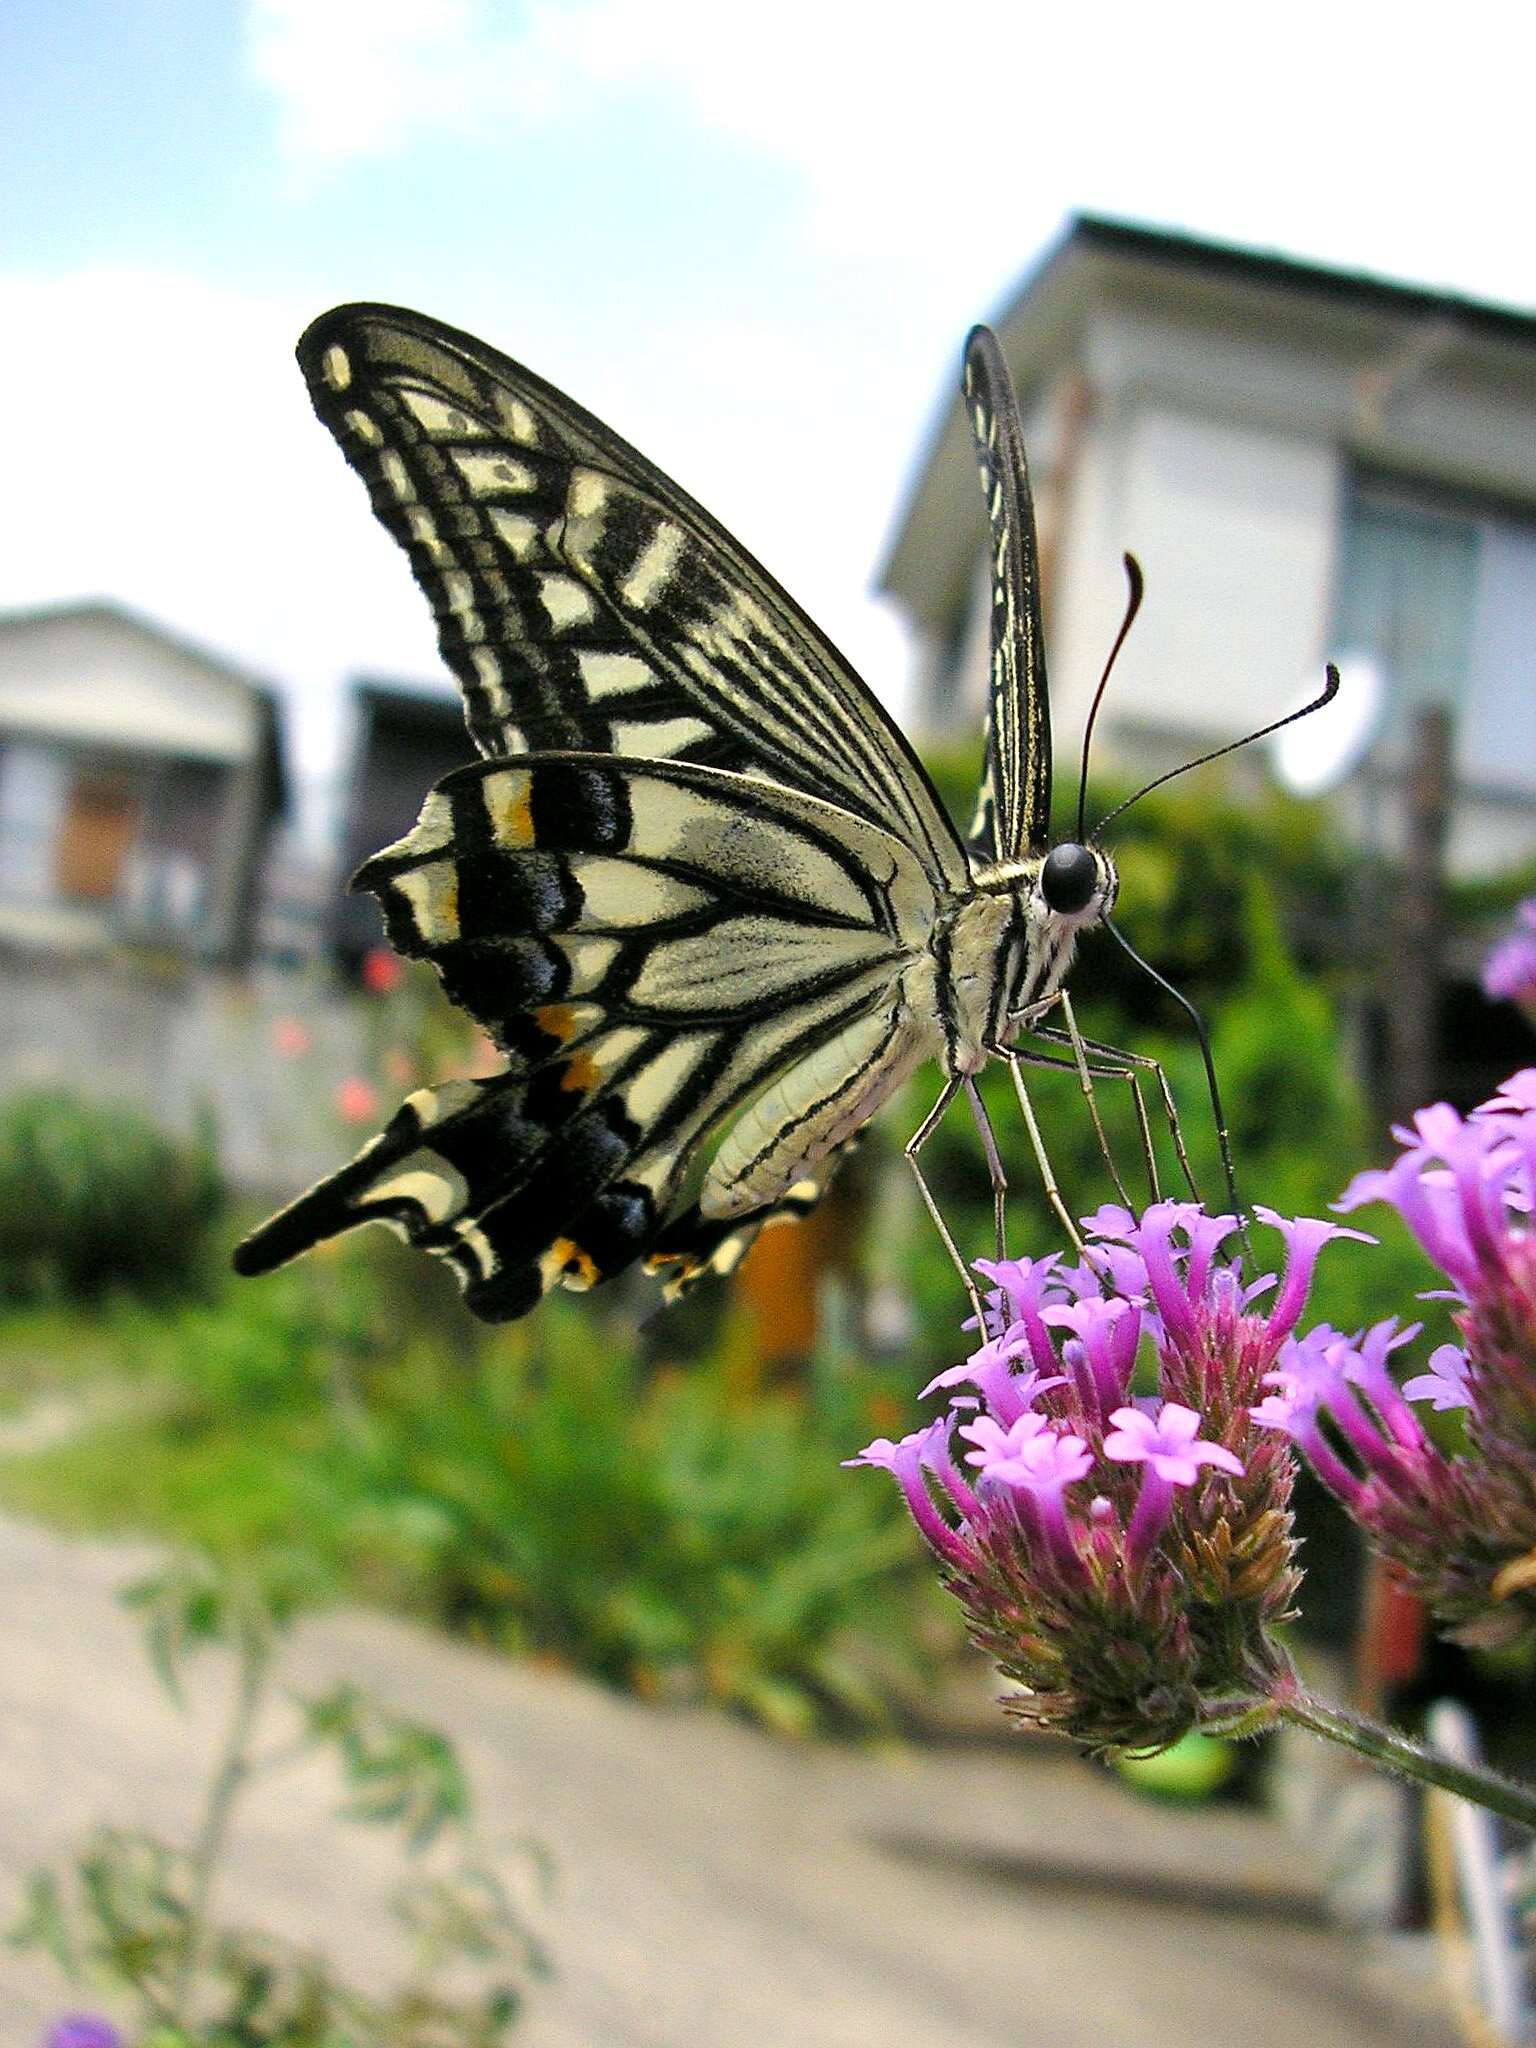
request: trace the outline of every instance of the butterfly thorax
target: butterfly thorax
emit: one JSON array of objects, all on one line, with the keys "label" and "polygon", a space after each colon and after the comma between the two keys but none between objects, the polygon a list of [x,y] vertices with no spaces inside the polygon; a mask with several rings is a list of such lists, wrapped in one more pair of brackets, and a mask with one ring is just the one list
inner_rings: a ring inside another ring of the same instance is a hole
[{"label": "butterfly thorax", "polygon": [[993,1048],[1008,1041],[1060,988],[1070,967],[1078,933],[1101,919],[1112,905],[1118,881],[1111,860],[1097,849],[1089,849],[1093,865],[1087,901],[1067,912],[1051,908],[1041,887],[1047,855],[976,866],[971,891],[952,900],[936,922],[931,939],[934,1009],[943,1031],[942,1059],[951,1073],[974,1073],[984,1066]]}]

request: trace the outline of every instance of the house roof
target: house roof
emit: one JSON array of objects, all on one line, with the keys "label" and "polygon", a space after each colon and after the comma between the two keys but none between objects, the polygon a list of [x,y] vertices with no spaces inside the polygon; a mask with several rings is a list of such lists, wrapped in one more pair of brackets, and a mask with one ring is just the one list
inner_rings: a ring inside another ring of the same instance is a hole
[{"label": "house roof", "polygon": [[1079,214],[1039,268],[1021,285],[998,322],[1006,327],[1022,301],[1041,287],[1050,269],[1073,247],[1138,259],[1216,279],[1280,287],[1337,304],[1367,308],[1391,314],[1450,321],[1469,330],[1536,347],[1536,313],[1363,272],[1312,262],[1273,251],[1208,239],[1100,215]]},{"label": "house roof", "polygon": [[[1241,306],[1257,327],[1283,307],[1291,317],[1308,316],[1321,330],[1344,328],[1363,352],[1431,326],[1506,357],[1536,350],[1536,312],[1118,219],[1086,214],[1077,216],[993,319],[1024,401],[1074,354],[1090,309],[1117,285],[1143,298],[1234,314]],[[877,584],[930,626],[968,575],[982,529],[980,498],[974,487],[974,462],[955,377],[955,388],[943,394],[892,529]]]},{"label": "house roof", "polygon": [[0,729],[63,742],[176,758],[237,762],[255,760],[271,814],[286,815],[291,795],[285,763],[280,699],[274,687],[251,672],[117,601],[91,598],[0,613]]}]

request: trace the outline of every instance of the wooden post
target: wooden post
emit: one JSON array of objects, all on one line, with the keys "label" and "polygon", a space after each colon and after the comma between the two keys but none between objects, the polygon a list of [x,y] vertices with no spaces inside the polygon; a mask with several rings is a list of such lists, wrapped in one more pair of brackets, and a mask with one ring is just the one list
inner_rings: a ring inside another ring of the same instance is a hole
[{"label": "wooden post", "polygon": [[1384,1093],[1390,1114],[1401,1119],[1436,1098],[1439,1092],[1438,1023],[1444,952],[1444,872],[1451,797],[1450,719],[1444,706],[1421,708],[1415,720],[1405,786],[1402,861],[1396,890],[1391,944],[1384,966],[1380,995],[1386,1021],[1387,1073]]},{"label": "wooden post", "polygon": [[[1438,1031],[1445,934],[1444,876],[1451,798],[1451,726],[1445,707],[1422,707],[1415,720],[1404,790],[1402,853],[1379,995],[1386,1022],[1387,1070],[1379,1094],[1390,1117],[1402,1121],[1440,1095]],[[1413,1682],[1422,1659],[1427,1634],[1420,1605],[1377,1556],[1367,1558],[1354,1671],[1358,1702],[1369,1712],[1389,1707],[1393,1690]]]}]

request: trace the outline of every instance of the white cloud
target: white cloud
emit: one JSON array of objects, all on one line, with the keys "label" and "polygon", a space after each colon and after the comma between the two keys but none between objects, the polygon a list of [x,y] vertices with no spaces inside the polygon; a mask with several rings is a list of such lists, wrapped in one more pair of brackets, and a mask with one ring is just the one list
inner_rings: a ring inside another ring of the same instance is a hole
[{"label": "white cloud", "polygon": [[253,0],[246,22],[247,54],[253,73],[275,96],[281,111],[281,145],[289,158],[308,163],[394,153],[421,128],[441,121],[444,110],[435,84],[463,72],[472,21],[470,0],[346,0]]},{"label": "white cloud", "polygon": [[245,26],[246,57],[253,76],[274,97],[279,113],[279,147],[291,170],[300,177],[351,160],[394,156],[432,134],[489,134],[492,120],[536,119],[559,108],[580,80],[564,76],[569,53],[557,8],[529,8],[511,28],[500,28],[482,0],[249,0]]},{"label": "white cloud", "polygon": [[919,0],[776,0],[772,8],[674,0],[249,0],[252,67],[279,99],[285,148],[301,164],[398,151],[431,132],[495,135],[498,120],[549,121],[600,139],[604,117],[622,105],[676,106],[680,118],[745,141],[796,174],[783,199],[826,246],[997,291],[1057,219],[1075,206],[1098,207],[1526,301],[1536,294],[1520,206],[1527,183],[1527,69],[1505,0],[1466,0],[1433,50],[1373,9],[1298,0],[1281,17],[1217,0],[1110,0],[1090,10],[979,0],[948,16]]}]

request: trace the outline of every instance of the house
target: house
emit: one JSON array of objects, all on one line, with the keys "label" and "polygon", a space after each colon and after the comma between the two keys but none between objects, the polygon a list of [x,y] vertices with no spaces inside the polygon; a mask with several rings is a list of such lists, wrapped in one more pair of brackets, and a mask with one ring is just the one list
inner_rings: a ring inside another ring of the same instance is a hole
[{"label": "house", "polygon": [[[1404,786],[1420,710],[1440,705],[1451,722],[1450,867],[1461,873],[1493,872],[1536,857],[1536,315],[1106,219],[1079,217],[994,323],[1020,394],[1037,504],[1058,758],[1067,765],[1126,599],[1121,554],[1132,549],[1146,571],[1147,599],[1109,690],[1101,723],[1102,756],[1144,780],[1283,715],[1317,692],[1329,656],[1346,670],[1339,704],[1291,734],[1287,764],[1296,787],[1335,781],[1344,822],[1386,852],[1401,844]],[[894,533],[880,581],[912,625],[920,646],[917,724],[932,733],[980,723],[985,690],[988,612],[981,504],[969,434],[957,397],[947,396]]]},{"label": "house", "polygon": [[415,823],[429,788],[450,770],[478,759],[467,731],[460,696],[440,688],[364,676],[353,683],[354,732],[342,830],[342,863],[330,924],[332,951],[344,971],[355,974],[365,953],[385,943],[378,901],[371,894],[346,894],[345,882],[372,854],[406,834]]},{"label": "house", "polygon": [[289,805],[278,708],[272,690],[235,666],[113,602],[85,601],[0,616],[0,945],[48,954],[86,954],[137,944],[205,963],[242,964],[252,949],[263,858],[269,835]]}]

